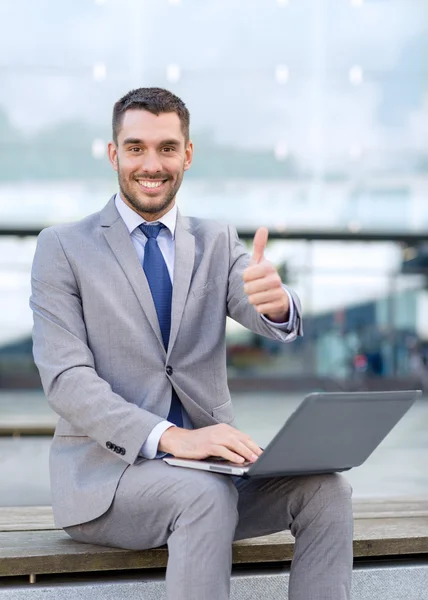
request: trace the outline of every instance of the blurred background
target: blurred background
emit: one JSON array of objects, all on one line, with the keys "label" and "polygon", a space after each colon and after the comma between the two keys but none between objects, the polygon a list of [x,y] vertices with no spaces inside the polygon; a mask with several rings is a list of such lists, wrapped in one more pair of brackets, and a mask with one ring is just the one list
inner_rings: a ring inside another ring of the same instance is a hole
[{"label": "blurred background", "polygon": [[[47,225],[76,220],[102,208],[117,189],[116,176],[108,164],[106,155],[113,103],[133,87],[164,86],[183,98],[191,113],[191,134],[195,147],[195,159],[177,199],[182,213],[232,222],[250,249],[255,229],[262,224],[270,228],[268,256],[278,267],[285,281],[299,293],[304,307],[304,338],[285,346],[260,338],[230,321],[227,330],[229,380],[240,423],[264,445],[307,392],[314,390],[428,388],[428,64],[428,4],[423,0],[101,0],[2,0],[0,7],[0,419],[0,474],[9,484],[0,491],[0,504],[50,503],[46,458],[55,417],[45,401],[31,352],[30,270],[38,232]],[[358,495],[398,495],[428,493],[427,455],[428,404],[424,398],[401,422],[365,466],[348,474]]]}]

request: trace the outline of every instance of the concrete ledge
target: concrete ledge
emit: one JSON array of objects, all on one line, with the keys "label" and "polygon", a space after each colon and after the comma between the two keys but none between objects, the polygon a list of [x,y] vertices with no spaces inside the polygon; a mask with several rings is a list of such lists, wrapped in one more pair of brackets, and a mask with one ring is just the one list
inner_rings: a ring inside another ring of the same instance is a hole
[{"label": "concrete ledge", "polygon": [[[166,600],[165,585],[162,576],[144,574],[133,577],[117,577],[113,580],[111,576],[101,581],[84,581],[75,576],[74,583],[53,582],[44,584],[24,585],[17,584],[0,587],[0,600],[82,600],[116,600],[121,597],[130,600]],[[427,600],[428,562],[422,564],[386,563],[379,566],[355,566],[353,577],[352,600]],[[275,600],[286,599],[288,590],[289,572],[288,568],[278,569],[277,568],[248,572],[234,572],[232,576],[231,600]]]}]

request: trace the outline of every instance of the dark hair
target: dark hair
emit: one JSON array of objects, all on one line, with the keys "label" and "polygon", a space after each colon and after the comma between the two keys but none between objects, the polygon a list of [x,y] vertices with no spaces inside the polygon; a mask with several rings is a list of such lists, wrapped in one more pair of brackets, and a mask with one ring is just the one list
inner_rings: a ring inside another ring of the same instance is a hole
[{"label": "dark hair", "polygon": [[117,144],[118,135],[122,122],[123,116],[127,110],[134,109],[146,110],[156,115],[161,113],[174,112],[178,115],[181,123],[181,127],[187,143],[189,139],[189,133],[190,115],[188,110],[183,101],[178,97],[166,89],[151,87],[153,88],[140,88],[132,90],[115,103],[113,110],[112,126],[113,134],[113,140]]}]

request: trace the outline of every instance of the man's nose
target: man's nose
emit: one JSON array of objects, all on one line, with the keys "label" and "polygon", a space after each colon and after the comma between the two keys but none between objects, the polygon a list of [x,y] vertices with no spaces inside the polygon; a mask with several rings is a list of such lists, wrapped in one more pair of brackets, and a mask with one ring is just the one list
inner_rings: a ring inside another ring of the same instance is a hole
[{"label": "man's nose", "polygon": [[160,159],[156,151],[147,151],[144,155],[142,167],[143,167],[143,170],[149,173],[155,173],[161,171],[162,167]]}]

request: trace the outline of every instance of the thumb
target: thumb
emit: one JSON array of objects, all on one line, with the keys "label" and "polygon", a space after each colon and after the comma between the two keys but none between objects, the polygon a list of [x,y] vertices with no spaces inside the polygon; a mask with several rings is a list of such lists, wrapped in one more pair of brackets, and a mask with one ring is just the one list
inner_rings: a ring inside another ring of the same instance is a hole
[{"label": "thumb", "polygon": [[268,233],[269,235],[268,229],[264,227],[260,227],[256,232],[254,237],[253,246],[252,262],[256,264],[262,261],[264,257],[264,252],[267,244],[268,238]]}]

